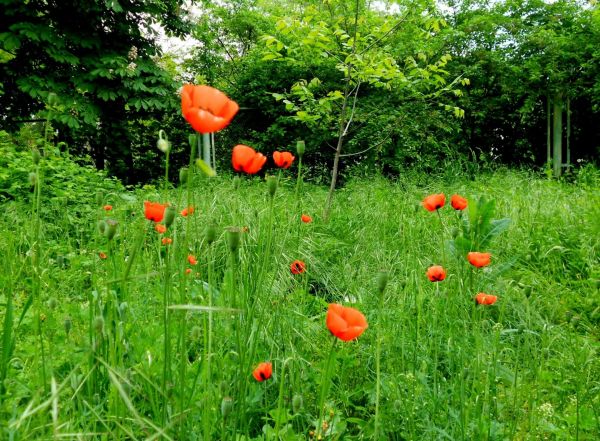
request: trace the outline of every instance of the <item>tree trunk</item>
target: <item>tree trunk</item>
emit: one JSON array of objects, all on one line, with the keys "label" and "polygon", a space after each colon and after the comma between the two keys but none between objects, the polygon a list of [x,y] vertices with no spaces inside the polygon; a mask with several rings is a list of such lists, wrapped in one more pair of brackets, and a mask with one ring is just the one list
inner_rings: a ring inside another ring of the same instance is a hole
[{"label": "tree trunk", "polygon": [[571,152],[570,148],[571,128],[571,118],[570,99],[571,98],[567,97],[566,107],[567,123],[566,146],[566,151],[567,159],[566,157],[567,170],[569,170],[571,163]]},{"label": "tree trunk", "polygon": [[555,177],[560,177],[562,172],[562,124],[563,102],[562,95],[558,94],[554,97],[553,108],[553,168]]},{"label": "tree trunk", "polygon": [[552,142],[552,116],[551,99],[549,93],[547,96],[547,152],[546,167],[549,168],[552,160],[551,146]]}]

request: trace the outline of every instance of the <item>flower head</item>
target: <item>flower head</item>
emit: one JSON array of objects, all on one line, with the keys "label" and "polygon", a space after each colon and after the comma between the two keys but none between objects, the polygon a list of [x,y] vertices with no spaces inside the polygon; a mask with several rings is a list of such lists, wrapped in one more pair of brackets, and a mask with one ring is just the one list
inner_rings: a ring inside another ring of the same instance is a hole
[{"label": "flower head", "polygon": [[445,205],[445,195],[442,193],[438,194],[435,194],[428,196],[423,200],[422,204],[424,208],[431,212],[432,212],[441,208]]},{"label": "flower head", "polygon": [[435,282],[443,281],[446,277],[446,272],[443,267],[438,265],[434,265],[434,266],[429,267],[426,273],[430,281]]},{"label": "flower head", "polygon": [[162,242],[163,245],[168,245],[172,243],[173,242],[172,238],[164,237],[166,238],[163,238],[161,242]]},{"label": "flower head", "polygon": [[229,98],[222,92],[217,89],[204,85],[197,85],[187,84],[183,86],[181,94],[181,103],[182,113],[184,117],[191,125],[194,130],[203,134],[215,132],[221,130],[227,126],[238,111],[239,107],[237,103]]},{"label": "flower head", "polygon": [[104,205],[103,208],[105,211],[111,211],[113,208],[113,206],[108,204],[106,205]]},{"label": "flower head", "polygon": [[497,296],[493,295],[486,294],[482,292],[476,295],[475,298],[476,303],[480,305],[492,305],[498,300]]},{"label": "flower head", "polygon": [[262,362],[255,368],[252,375],[258,382],[262,382],[270,378],[272,374],[272,362]]},{"label": "flower head", "polygon": [[472,252],[468,252],[467,257],[468,261],[474,266],[478,268],[484,267],[490,264],[491,260],[491,253]]},{"label": "flower head", "polygon": [[345,307],[338,304],[330,304],[328,309],[326,321],[327,327],[333,335],[344,341],[348,341],[358,338],[368,327],[368,325],[365,317],[359,310],[349,307]]},{"label": "flower head", "polygon": [[167,227],[163,224],[156,224],[155,226],[155,230],[160,234],[164,234],[167,230]]},{"label": "flower head", "polygon": [[103,259],[107,259],[107,254],[101,251],[101,252],[98,253],[99,258],[105,260]]},{"label": "flower head", "polygon": [[249,174],[256,174],[263,166],[268,159],[261,153],[257,153],[252,147],[240,144],[234,147],[232,151],[232,162],[233,168],[237,171],[242,171]]},{"label": "flower head", "polygon": [[196,258],[192,255],[188,255],[188,262],[192,265],[197,265],[198,262],[197,262]]},{"label": "flower head", "polygon": [[294,260],[291,264],[290,266],[290,270],[292,274],[296,274],[295,275],[304,273],[306,269],[306,266],[304,262],[300,260]]},{"label": "flower head", "polygon": [[273,159],[278,168],[288,169],[291,165],[293,162],[295,158],[290,152],[281,152],[277,151],[273,153]]},{"label": "flower head", "polygon": [[311,223],[313,221],[312,217],[306,214],[302,214],[301,217],[301,221],[305,223]]},{"label": "flower head", "polygon": [[193,206],[189,206],[189,207],[183,209],[180,213],[183,217],[188,217],[186,216],[191,215],[194,213],[195,209]]},{"label": "flower head", "polygon": [[462,210],[466,209],[468,204],[467,200],[463,197],[457,194],[453,194],[451,198],[451,206],[456,210],[462,211]]},{"label": "flower head", "polygon": [[158,223],[163,220],[165,210],[167,206],[166,204],[162,204],[155,202],[144,201],[144,214],[147,219]]}]

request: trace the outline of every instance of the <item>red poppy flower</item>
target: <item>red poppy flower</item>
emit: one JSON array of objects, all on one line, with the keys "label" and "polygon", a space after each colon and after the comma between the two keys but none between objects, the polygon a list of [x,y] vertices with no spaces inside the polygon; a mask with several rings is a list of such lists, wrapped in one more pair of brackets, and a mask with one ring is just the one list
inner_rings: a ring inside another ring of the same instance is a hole
[{"label": "red poppy flower", "polygon": [[445,195],[442,193],[438,194],[435,194],[428,196],[423,200],[422,204],[425,209],[432,212],[443,207],[445,204]]},{"label": "red poppy flower", "polygon": [[273,153],[273,157],[275,164],[279,167],[284,169],[288,169],[291,165],[293,162],[295,158],[290,152],[279,152],[277,151]]},{"label": "red poppy flower", "polygon": [[173,242],[171,238],[167,238],[167,237],[162,239],[162,244],[164,245],[168,245],[172,243]]},{"label": "red poppy flower", "polygon": [[193,255],[188,255],[188,262],[192,265],[196,265],[198,263],[196,259]]},{"label": "red poppy flower", "polygon": [[301,217],[301,221],[305,223],[311,223],[313,221],[312,217],[306,214],[302,214]]},{"label": "red poppy flower", "polygon": [[306,269],[306,266],[304,262],[299,260],[296,260],[291,263],[290,268],[291,272],[296,275],[304,273]]},{"label": "red poppy flower", "polygon": [[491,253],[472,252],[468,252],[467,257],[468,261],[475,267],[480,268],[489,265],[491,261]]},{"label": "red poppy flower", "polygon": [[191,125],[194,130],[201,133],[211,133],[221,130],[227,126],[238,111],[239,107],[237,103],[229,98],[222,92],[217,89],[204,85],[198,85],[187,84],[183,86],[181,97],[181,105],[183,116]]},{"label": "red poppy flower", "polygon": [[232,153],[232,162],[233,168],[237,171],[242,171],[249,174],[256,174],[264,165],[267,159],[263,154],[257,152],[252,148],[248,146],[239,144],[234,147]]},{"label": "red poppy flower", "polygon": [[456,210],[463,210],[467,208],[468,203],[466,199],[461,196],[457,194],[454,194],[451,198],[451,206]]},{"label": "red poppy flower", "polygon": [[167,206],[166,204],[162,204],[154,202],[144,201],[144,211],[145,217],[149,220],[156,222],[161,222],[163,219],[165,210]]},{"label": "red poppy flower", "polygon": [[188,267],[185,271],[185,274],[188,275],[192,273],[192,270],[189,268]]},{"label": "red poppy flower", "polygon": [[98,254],[99,258],[105,260],[103,259],[107,259],[107,254],[103,252],[99,252]]},{"label": "red poppy flower", "polygon": [[191,215],[193,214],[195,210],[194,207],[190,206],[190,207],[185,208],[179,213],[184,217],[188,217],[186,216]]},{"label": "red poppy flower", "polygon": [[111,211],[113,208],[113,206],[111,205],[104,205],[103,208],[105,211]]},{"label": "red poppy flower", "polygon": [[162,234],[166,232],[167,231],[167,227],[163,224],[156,224],[155,226],[155,230],[160,234]]},{"label": "red poppy flower", "polygon": [[442,266],[436,265],[434,266],[429,267],[426,273],[430,281],[435,282],[443,281],[446,277],[446,272]]},{"label": "red poppy flower", "polygon": [[475,298],[476,303],[480,305],[492,305],[498,300],[497,296],[493,295],[486,294],[482,292],[476,295]]},{"label": "red poppy flower", "polygon": [[344,341],[350,341],[360,336],[368,327],[368,325],[365,317],[359,310],[349,307],[345,307],[338,304],[330,304],[328,309],[326,321],[327,327],[333,335]]},{"label": "red poppy flower", "polygon": [[252,375],[259,382],[261,382],[266,380],[270,378],[272,374],[272,363],[268,362],[262,362],[255,368]]}]

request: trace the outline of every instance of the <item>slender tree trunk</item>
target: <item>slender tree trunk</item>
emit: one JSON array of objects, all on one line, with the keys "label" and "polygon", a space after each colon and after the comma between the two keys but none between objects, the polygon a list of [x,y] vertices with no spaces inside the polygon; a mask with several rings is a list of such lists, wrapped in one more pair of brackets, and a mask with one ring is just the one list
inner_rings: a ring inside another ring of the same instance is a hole
[{"label": "slender tree trunk", "polygon": [[555,177],[560,177],[562,172],[562,125],[563,103],[562,95],[558,94],[555,97],[553,105],[553,168]]}]

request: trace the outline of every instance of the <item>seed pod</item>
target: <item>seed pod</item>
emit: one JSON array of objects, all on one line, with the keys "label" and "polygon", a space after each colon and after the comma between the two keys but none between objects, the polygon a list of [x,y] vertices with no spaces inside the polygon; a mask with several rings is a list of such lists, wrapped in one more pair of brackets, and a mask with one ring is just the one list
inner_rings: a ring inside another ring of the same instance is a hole
[{"label": "seed pod", "polygon": [[216,240],[217,230],[215,226],[213,225],[208,225],[205,231],[206,239],[207,243],[210,245]]},{"label": "seed pod", "polygon": [[303,399],[302,395],[298,394],[295,394],[292,399],[292,408],[294,413],[296,414],[300,412],[302,410],[303,406]]},{"label": "seed pod", "polygon": [[226,235],[229,248],[232,253],[236,253],[239,248],[240,242],[241,231],[239,228],[235,227],[229,227],[227,230],[227,235]]},{"label": "seed pod", "polygon": [[223,397],[221,404],[221,413],[224,419],[226,419],[231,413],[233,409],[233,399],[230,397]]},{"label": "seed pod", "polygon": [[179,172],[179,179],[181,184],[184,184],[188,182],[188,178],[189,176],[188,172],[188,168],[184,167],[182,167]]},{"label": "seed pod", "polygon": [[116,220],[112,219],[108,219],[105,221],[106,225],[105,236],[106,236],[108,240],[112,240],[116,234],[118,222]]},{"label": "seed pod", "polygon": [[305,152],[305,142],[302,140],[298,140],[296,146],[296,151],[300,159],[301,158],[302,158]]},{"label": "seed pod", "polygon": [[388,282],[389,277],[387,271],[382,270],[378,272],[377,281],[377,285],[378,293],[381,294],[384,292]]},{"label": "seed pod", "polygon": [[104,235],[106,231],[107,227],[107,225],[105,221],[104,220],[100,220],[97,222],[97,226],[98,232],[102,235]]},{"label": "seed pod", "polygon": [[29,183],[32,187],[36,185],[37,183],[37,174],[34,172],[30,172],[28,176],[28,179]]},{"label": "seed pod", "polygon": [[58,97],[56,93],[51,92],[48,94],[47,101],[48,105],[50,106],[54,106],[58,104]]},{"label": "seed pod", "polygon": [[174,207],[170,206],[169,206],[165,209],[164,215],[164,219],[163,220],[164,224],[168,229],[173,223],[176,215],[176,211]]},{"label": "seed pod", "polygon": [[268,176],[266,180],[267,180],[267,183],[268,193],[271,198],[273,198],[276,192],[278,185],[278,181],[276,177],[274,176]]}]

